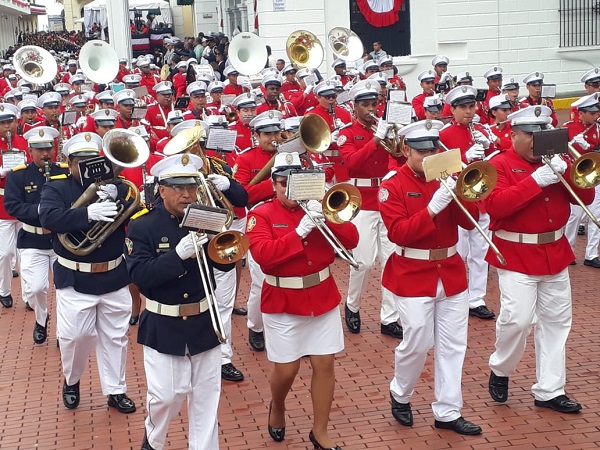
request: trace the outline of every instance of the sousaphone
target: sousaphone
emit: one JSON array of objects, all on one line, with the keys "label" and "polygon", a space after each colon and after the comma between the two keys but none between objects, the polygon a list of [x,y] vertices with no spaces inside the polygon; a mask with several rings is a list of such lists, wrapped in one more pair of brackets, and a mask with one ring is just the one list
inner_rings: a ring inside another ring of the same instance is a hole
[{"label": "sousaphone", "polygon": [[229,58],[232,65],[240,74],[248,76],[254,75],[260,72],[264,68],[268,58],[267,50],[262,38],[253,33],[243,32],[236,35],[231,41],[228,52]]},{"label": "sousaphone", "polygon": [[286,43],[286,52],[292,64],[299,68],[307,68],[314,69],[321,65],[324,57],[324,49],[319,39],[311,32],[304,30],[296,30],[288,36]]},{"label": "sousaphone", "polygon": [[23,79],[34,84],[45,84],[51,82],[56,76],[58,68],[54,56],[48,51],[41,47],[35,46],[25,46],[18,49],[13,56],[13,65],[18,75]]},{"label": "sousaphone", "polygon": [[85,76],[94,83],[101,84],[106,84],[114,81],[118,73],[119,67],[119,59],[115,50],[106,42],[99,40],[93,40],[88,42],[81,48],[79,56],[79,64]]},{"label": "sousaphone", "polygon": [[362,58],[364,51],[364,46],[359,36],[350,29],[343,27],[335,27],[328,32],[328,45],[334,56],[345,61],[354,61]]}]

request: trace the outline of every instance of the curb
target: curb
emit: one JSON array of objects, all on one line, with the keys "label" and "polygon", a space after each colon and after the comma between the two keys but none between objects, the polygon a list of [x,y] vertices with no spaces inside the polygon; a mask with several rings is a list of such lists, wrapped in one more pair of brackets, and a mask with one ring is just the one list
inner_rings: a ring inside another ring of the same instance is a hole
[{"label": "curb", "polygon": [[566,98],[555,98],[553,101],[554,109],[557,110],[565,110],[570,109],[570,107],[571,103],[572,103],[578,99],[578,97],[570,97]]}]

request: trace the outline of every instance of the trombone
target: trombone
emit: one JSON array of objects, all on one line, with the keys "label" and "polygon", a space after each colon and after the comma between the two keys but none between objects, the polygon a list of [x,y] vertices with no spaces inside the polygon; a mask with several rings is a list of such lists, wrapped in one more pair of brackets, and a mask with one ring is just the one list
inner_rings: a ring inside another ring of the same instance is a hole
[{"label": "trombone", "polygon": [[[380,140],[380,145],[389,153],[394,157],[402,156],[402,151],[398,147],[399,145],[402,146],[402,140],[398,138],[397,132],[406,125],[399,123],[392,123],[392,129],[388,133],[385,139]],[[378,121],[381,120],[376,114],[371,112],[369,115]],[[373,125],[371,128],[373,132],[377,132],[377,125]]]},{"label": "trombone", "polygon": [[352,220],[358,214],[362,201],[362,197],[358,188],[348,183],[340,183],[331,187],[326,193],[322,201],[322,210],[325,220],[315,218],[310,215],[306,201],[298,201],[299,205],[315,225],[315,226],[335,251],[342,259],[350,264],[354,269],[358,270],[359,266],[357,262],[350,251],[346,249],[335,235],[331,229],[326,226],[325,221],[327,221],[338,224],[342,224]]}]

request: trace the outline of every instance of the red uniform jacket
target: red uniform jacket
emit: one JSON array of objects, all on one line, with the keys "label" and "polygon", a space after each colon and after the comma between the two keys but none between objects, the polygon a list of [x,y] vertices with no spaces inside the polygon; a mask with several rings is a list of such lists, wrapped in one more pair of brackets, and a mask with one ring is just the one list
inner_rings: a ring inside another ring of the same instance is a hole
[{"label": "red uniform jacket", "polygon": [[124,76],[130,74],[130,71],[126,68],[123,67],[123,68],[120,67],[117,74],[116,78],[118,82],[122,82]]},{"label": "red uniform jacket", "polygon": [[277,153],[265,151],[258,146],[236,157],[236,162],[233,168],[234,178],[245,188],[248,193],[248,208],[261,202],[274,197],[275,194],[270,176],[265,179],[256,185],[250,186],[249,183],[255,176],[271,159]]},{"label": "red uniform jacket", "polygon": [[[375,145],[373,138],[374,133],[371,129],[366,127],[358,121],[354,121],[351,125],[340,130],[338,141],[344,162],[350,178],[383,178],[388,172],[388,166],[390,162],[390,154],[380,145]],[[358,187],[362,197],[362,201],[361,210],[377,211],[379,206],[377,198],[378,187],[376,182],[372,187]]]},{"label": "red uniform jacket", "polygon": [[[440,141],[449,149],[460,148],[463,162],[467,164],[466,155],[465,157],[466,152],[475,142],[471,133],[468,127],[453,121],[448,125],[446,126],[440,131]],[[488,133],[482,125],[475,123],[474,126],[475,130],[482,132],[487,137]],[[485,154],[489,154],[496,150],[493,143],[491,143],[489,148]]]},{"label": "red uniform jacket", "polygon": [[491,126],[492,133],[499,139],[496,142],[496,149],[503,151],[506,151],[512,147],[512,140],[511,136],[512,128],[509,122],[508,122],[498,126]]},{"label": "red uniform jacket", "polygon": [[244,88],[240,85],[235,85],[229,84],[224,87],[223,91],[223,95],[233,95],[237,96],[243,94],[244,92]]},{"label": "red uniform jacket", "polygon": [[140,86],[146,86],[149,95],[150,95],[154,98],[156,97],[156,93],[152,90],[156,83],[156,80],[153,74],[151,73],[147,75],[140,73],[140,74],[142,78],[140,82]]},{"label": "red uniform jacket", "polygon": [[174,109],[173,105],[169,108],[164,108],[157,103],[153,105],[148,107],[145,118],[149,123],[152,131],[154,132],[158,139],[165,137],[169,135],[167,128],[167,121],[168,113]]},{"label": "red uniform jacket", "polygon": [[420,120],[425,120],[425,115],[424,106],[423,108],[425,97],[430,96],[423,93],[421,93],[412,99],[412,104],[415,114],[419,121]]},{"label": "red uniform jacket", "polygon": [[187,78],[187,72],[177,72],[173,77],[173,87],[175,92],[175,96],[178,97],[182,96],[186,94]]},{"label": "red uniform jacket", "polygon": [[235,157],[249,150],[253,147],[252,131],[249,127],[245,125],[240,121],[237,121],[230,124],[230,129],[237,131],[236,144],[236,153]]},{"label": "red uniform jacket", "polygon": [[[286,208],[276,199],[268,201],[249,212],[248,216],[247,229],[252,255],[265,274],[284,277],[306,276],[320,271],[331,265],[335,259],[335,253],[319,230],[313,229],[304,240],[294,231],[305,214],[301,208]],[[261,297],[261,312],[266,313],[285,313],[303,316],[318,316],[330,311],[338,306],[341,299],[340,293],[332,275],[318,285],[306,289],[289,289],[272,286],[264,282]],[[355,226],[350,222],[341,225],[326,223],[346,248],[351,249],[357,246],[359,236]]]},{"label": "red uniform jacket", "polygon": [[[142,167],[141,167],[125,168],[119,175],[132,182],[135,186],[140,187],[144,182]],[[163,159],[164,157],[155,153],[151,152],[149,157],[146,163],[146,170],[149,175],[150,171],[154,164]]]},{"label": "red uniform jacket", "polygon": [[283,118],[294,117],[299,115],[296,110],[296,109],[291,103],[286,101],[282,102],[278,100],[275,104],[269,104],[268,101],[257,107],[257,115],[270,110],[278,110],[283,114]]},{"label": "red uniform jacket", "polygon": [[294,91],[296,92],[301,90],[301,87],[299,83],[295,81],[294,82],[290,82],[286,80],[282,84],[281,89],[281,93],[289,100],[288,96],[285,94],[290,91]]},{"label": "red uniform jacket", "polygon": [[[382,183],[379,193],[379,207],[382,218],[388,230],[388,238],[397,245],[411,248],[424,249],[447,248],[456,245],[458,238],[457,226],[473,230],[473,225],[453,201],[432,219],[426,207],[440,184],[437,180],[427,182],[406,164],[394,175],[389,177]],[[437,289],[438,280],[441,279],[447,297],[468,289],[464,262],[458,253],[444,260],[431,261],[408,258],[393,252],[388,260],[384,269],[382,281],[383,286],[398,296],[409,297],[435,297]],[[478,220],[478,212],[474,203],[463,203],[474,218]]]},{"label": "red uniform jacket", "polygon": [[578,120],[576,121],[572,121],[566,122],[563,126],[567,128],[569,133],[569,140],[571,140],[577,135],[586,131],[584,135],[585,140],[590,144],[590,148],[588,150],[584,150],[577,144],[573,143],[573,147],[582,154],[594,151],[600,149],[600,128],[596,122],[590,129],[590,125],[583,125],[583,123]]},{"label": "red uniform jacket", "polygon": [[[570,215],[570,202],[574,203],[566,189],[560,182],[541,189],[530,175],[538,168],[542,166],[542,162],[533,164],[524,160],[512,148],[491,159],[491,163],[497,168],[498,174],[497,185],[490,195],[482,201],[491,218],[490,231],[502,230],[520,233],[543,233],[557,230],[565,226]],[[563,270],[576,258],[565,235],[555,242],[544,244],[532,244],[516,243],[501,239],[494,235],[492,239],[507,261],[507,266],[500,265],[493,251],[489,250],[486,259],[490,264],[500,268],[531,275],[553,275]],[[567,175],[565,178],[585,204],[590,204],[594,198],[594,189],[577,189],[569,180]],[[570,171],[570,164],[566,172]]]},{"label": "red uniform jacket", "polygon": [[535,100],[529,96],[522,98],[519,102],[519,108],[524,108],[529,106],[542,105],[549,107],[552,111],[551,115],[552,121],[552,126],[555,127],[558,125],[558,119],[556,115],[552,100],[548,98],[539,98]]},{"label": "red uniform jacket", "polygon": [[70,78],[74,75],[75,75],[74,73],[66,72],[62,77],[60,82],[62,83],[66,83],[70,84]]}]

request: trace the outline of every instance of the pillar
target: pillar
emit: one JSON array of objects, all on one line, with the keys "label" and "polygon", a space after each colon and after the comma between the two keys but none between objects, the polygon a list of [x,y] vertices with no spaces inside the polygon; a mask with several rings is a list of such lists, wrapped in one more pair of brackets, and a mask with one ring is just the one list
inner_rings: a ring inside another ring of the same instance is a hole
[{"label": "pillar", "polygon": [[108,20],[109,36],[110,44],[115,50],[119,58],[123,58],[132,59],[131,32],[130,27],[129,0],[107,0],[106,5],[106,11]]}]

